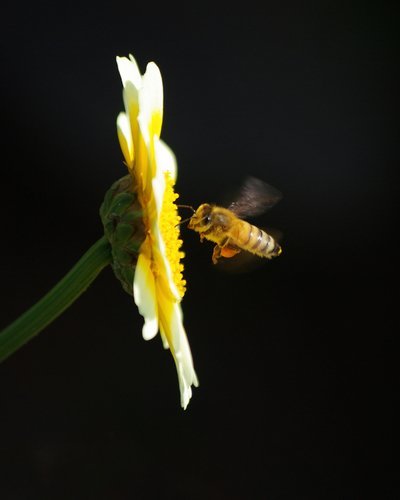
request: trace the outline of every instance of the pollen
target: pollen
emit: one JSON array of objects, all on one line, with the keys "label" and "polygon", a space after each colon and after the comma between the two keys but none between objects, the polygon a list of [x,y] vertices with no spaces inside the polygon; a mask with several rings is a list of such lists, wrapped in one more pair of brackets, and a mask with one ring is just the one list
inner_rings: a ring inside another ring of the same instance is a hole
[{"label": "pollen", "polygon": [[160,229],[166,248],[166,256],[171,268],[173,279],[181,299],[184,295],[186,290],[186,282],[183,278],[183,273],[184,267],[181,261],[184,257],[184,253],[181,248],[183,242],[180,238],[179,223],[181,219],[175,202],[179,195],[174,190],[174,181],[171,177],[168,171],[165,174],[166,184],[163,201],[160,220]]}]

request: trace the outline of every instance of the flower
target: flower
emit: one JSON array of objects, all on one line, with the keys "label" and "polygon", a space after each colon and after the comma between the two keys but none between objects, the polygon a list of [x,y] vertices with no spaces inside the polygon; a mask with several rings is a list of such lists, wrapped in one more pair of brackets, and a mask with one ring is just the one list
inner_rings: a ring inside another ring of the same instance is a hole
[{"label": "flower", "polygon": [[123,95],[125,111],[119,114],[117,120],[118,137],[128,170],[136,187],[138,199],[143,211],[143,221],[145,229],[145,239],[141,245],[133,282],[133,292],[134,300],[144,320],[144,324],[142,333],[145,340],[153,339],[160,330],[164,347],[170,349],[175,361],[179,383],[182,407],[186,409],[192,394],[191,385],[198,386],[198,381],[194,369],[190,348],[183,324],[183,317],[180,303],[185,292],[186,283],[183,277],[183,265],[181,261],[183,254],[180,248],[183,242],[179,239],[179,217],[175,201],[178,195],[173,191],[177,173],[176,160],[172,151],[160,138],[163,115],[163,88],[161,74],[155,63],[151,62],[147,65],[145,75],[141,75],[135,60],[131,54],[129,58],[117,56],[117,63],[123,85]]}]

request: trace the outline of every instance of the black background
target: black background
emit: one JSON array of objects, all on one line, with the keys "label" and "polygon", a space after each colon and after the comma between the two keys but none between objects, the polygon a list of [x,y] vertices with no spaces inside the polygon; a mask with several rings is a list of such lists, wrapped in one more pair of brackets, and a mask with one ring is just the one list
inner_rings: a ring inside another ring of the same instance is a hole
[{"label": "black background", "polygon": [[318,499],[396,498],[390,477],[394,370],[389,354],[393,348],[392,290],[396,263],[393,256],[398,188],[393,176],[398,159],[393,108],[397,92],[394,79],[396,18],[393,11],[382,2],[373,7],[347,2],[286,3],[268,2],[261,8],[246,2],[239,7],[144,5],[117,2],[68,5],[51,2],[5,4],[1,37],[2,152],[1,171],[1,327],[8,324],[49,290],[102,234],[98,208],[109,185],[125,173],[114,122],[122,106],[122,90],[114,56],[134,54],[143,72],[149,60],[157,62],[164,79],[165,103],[162,137],[178,155],[180,203],[220,202],[250,174],[263,179],[283,191],[284,200],[256,223],[283,231],[283,256],[244,274],[226,274],[211,265],[212,244],[199,244],[196,234],[183,230],[188,291],[183,303],[186,326],[200,383],[186,412],[180,408],[178,385],[172,357],[162,349],[160,338],[146,343],[141,338],[142,318],[108,268],[66,313],[0,367],[1,422],[0,495],[2,499]]}]

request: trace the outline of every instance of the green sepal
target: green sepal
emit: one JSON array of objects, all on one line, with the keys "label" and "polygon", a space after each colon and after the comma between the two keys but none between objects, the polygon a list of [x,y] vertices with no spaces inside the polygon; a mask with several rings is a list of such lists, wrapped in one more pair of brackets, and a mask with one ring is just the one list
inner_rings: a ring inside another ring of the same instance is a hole
[{"label": "green sepal", "polygon": [[145,237],[145,232],[143,222],[143,212],[138,200],[132,177],[128,175],[115,182],[107,192],[100,208],[100,215],[103,223],[105,235],[111,245],[112,253],[112,267],[116,276],[120,281],[125,291],[133,296],[133,281],[136,264],[140,249]]}]

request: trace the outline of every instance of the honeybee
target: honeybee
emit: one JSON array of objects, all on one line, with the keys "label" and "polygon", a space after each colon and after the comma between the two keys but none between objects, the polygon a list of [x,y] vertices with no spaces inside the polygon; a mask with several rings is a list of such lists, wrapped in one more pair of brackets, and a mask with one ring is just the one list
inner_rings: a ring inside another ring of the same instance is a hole
[{"label": "honeybee", "polygon": [[281,254],[282,250],[279,244],[268,233],[244,220],[243,218],[259,215],[277,203],[281,198],[281,193],[273,187],[254,177],[248,177],[244,184],[237,200],[230,204],[227,209],[216,205],[205,203],[199,206],[190,219],[188,227],[200,234],[200,241],[206,239],[216,243],[212,256],[212,263],[217,264],[219,257],[231,258],[243,250],[264,258],[270,259]]}]

